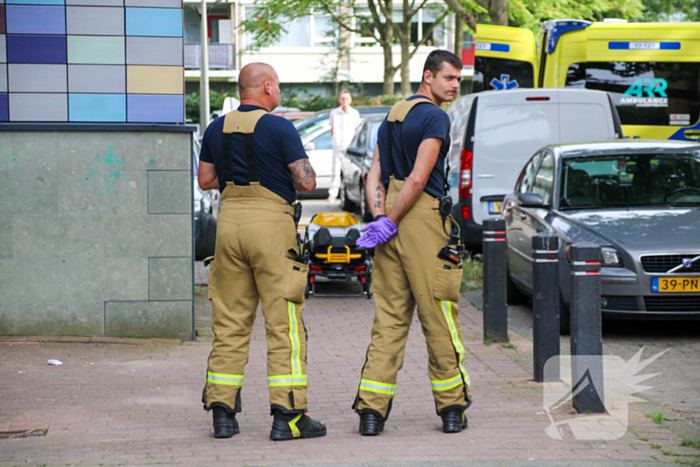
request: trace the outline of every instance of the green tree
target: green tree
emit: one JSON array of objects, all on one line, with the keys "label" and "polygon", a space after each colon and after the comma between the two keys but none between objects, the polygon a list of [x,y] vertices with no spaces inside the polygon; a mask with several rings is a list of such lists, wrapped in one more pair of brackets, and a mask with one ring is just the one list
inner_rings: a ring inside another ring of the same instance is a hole
[{"label": "green tree", "polygon": [[676,19],[684,21],[700,21],[700,3],[696,0],[644,0],[645,9],[644,12],[644,19],[647,21],[669,21],[669,19]]},{"label": "green tree", "polygon": [[[192,93],[187,95],[185,100],[186,118],[194,123],[200,123],[200,93]],[[234,89],[230,89],[226,94],[221,94],[213,90],[210,90],[210,111],[221,110],[223,107],[224,99],[228,97],[238,97]]]},{"label": "green tree", "polygon": [[[383,94],[393,94],[393,80],[397,71],[401,69],[401,90],[404,95],[410,94],[409,62],[420,46],[424,45],[436,27],[443,22],[449,12],[440,4],[430,6],[438,11],[436,21],[425,31],[421,40],[414,43],[411,39],[411,30],[413,19],[419,11],[427,7],[428,0],[403,0],[400,10],[400,20],[395,20],[395,14],[399,11],[391,0],[257,0],[254,12],[242,22],[242,27],[252,35],[255,48],[267,46],[277,42],[285,31],[283,23],[311,14],[313,11],[327,13],[337,25],[340,31],[360,34],[364,37],[374,39],[382,48],[384,61]],[[398,42],[401,48],[401,63],[394,65],[393,61],[392,46]]]},{"label": "green tree", "polygon": [[[475,33],[479,23],[486,24],[507,25],[531,29],[537,35],[541,34],[540,22],[555,19],[580,19],[596,21],[611,17],[629,19],[639,19],[644,16],[643,12],[645,7],[641,0],[487,0],[445,0],[446,5]],[[675,2],[691,4],[697,0],[670,0]],[[668,3],[668,0],[646,0],[647,3]]]}]

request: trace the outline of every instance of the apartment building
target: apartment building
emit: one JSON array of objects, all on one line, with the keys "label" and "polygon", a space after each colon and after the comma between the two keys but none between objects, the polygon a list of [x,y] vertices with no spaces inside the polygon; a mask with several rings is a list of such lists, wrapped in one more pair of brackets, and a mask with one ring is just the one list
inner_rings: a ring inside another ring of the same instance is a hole
[{"label": "apartment building", "polygon": [[[284,90],[305,89],[309,92],[322,95],[334,92],[334,82],[339,81],[361,85],[368,94],[381,94],[383,82],[383,55],[381,47],[370,37],[364,37],[360,34],[343,32],[350,49],[344,58],[340,58],[336,44],[339,32],[337,26],[328,15],[313,10],[308,16],[285,23],[286,34],[273,46],[251,51],[251,36],[238,27],[242,19],[253,12],[255,5],[251,0],[219,0],[208,4],[208,42],[210,88],[222,94],[235,86],[240,68],[251,62],[258,61],[269,63],[277,70]],[[201,2],[194,0],[184,0],[184,25],[186,93],[199,92]],[[420,82],[424,60],[434,48],[454,49],[454,17],[449,17],[441,24],[436,26],[411,60],[410,79],[416,86]],[[438,15],[428,7],[414,16],[413,41],[421,41]],[[462,73],[467,82],[473,74],[473,43],[466,37],[464,44],[463,59],[466,65]],[[396,1],[394,21],[400,21],[402,1]],[[400,49],[398,45],[393,49],[395,65],[400,63]],[[397,91],[400,85],[400,72],[394,78]]]}]

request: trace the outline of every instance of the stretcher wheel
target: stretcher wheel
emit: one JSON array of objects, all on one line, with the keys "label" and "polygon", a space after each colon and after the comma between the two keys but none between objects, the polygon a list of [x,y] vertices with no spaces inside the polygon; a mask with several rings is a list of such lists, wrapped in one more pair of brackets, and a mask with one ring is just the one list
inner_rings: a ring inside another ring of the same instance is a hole
[{"label": "stretcher wheel", "polygon": [[362,286],[364,294],[365,292],[366,294],[368,299],[372,299],[371,287],[372,277],[369,273],[366,277],[366,283]]}]

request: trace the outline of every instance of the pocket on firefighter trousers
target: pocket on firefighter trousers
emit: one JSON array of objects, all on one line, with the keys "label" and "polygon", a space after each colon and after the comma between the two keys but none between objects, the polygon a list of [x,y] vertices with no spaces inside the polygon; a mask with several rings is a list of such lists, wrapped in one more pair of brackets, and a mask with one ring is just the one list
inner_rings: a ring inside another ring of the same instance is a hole
[{"label": "pocket on firefighter trousers", "polygon": [[286,257],[286,283],[284,297],[287,300],[297,303],[302,303],[303,301],[308,278],[308,265],[303,263],[298,262]]},{"label": "pocket on firefighter trousers", "polygon": [[434,297],[439,300],[451,301],[457,303],[459,300],[459,295],[462,277],[462,263],[458,264],[453,264],[447,261],[438,260],[435,285],[434,290]]}]

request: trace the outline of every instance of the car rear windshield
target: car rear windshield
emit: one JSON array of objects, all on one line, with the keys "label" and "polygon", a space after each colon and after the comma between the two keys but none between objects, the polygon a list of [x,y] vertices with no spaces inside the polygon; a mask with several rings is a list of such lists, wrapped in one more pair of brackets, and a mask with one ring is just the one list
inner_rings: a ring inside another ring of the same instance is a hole
[{"label": "car rear windshield", "polygon": [[561,209],[582,209],[608,207],[652,206],[657,205],[700,205],[700,155],[684,154],[636,154],[563,159],[560,204]]},{"label": "car rear windshield", "polygon": [[475,61],[473,81],[473,92],[479,92],[487,90],[508,90],[518,88],[534,88],[534,73],[533,66],[528,62],[517,60],[486,57],[476,57]]}]

